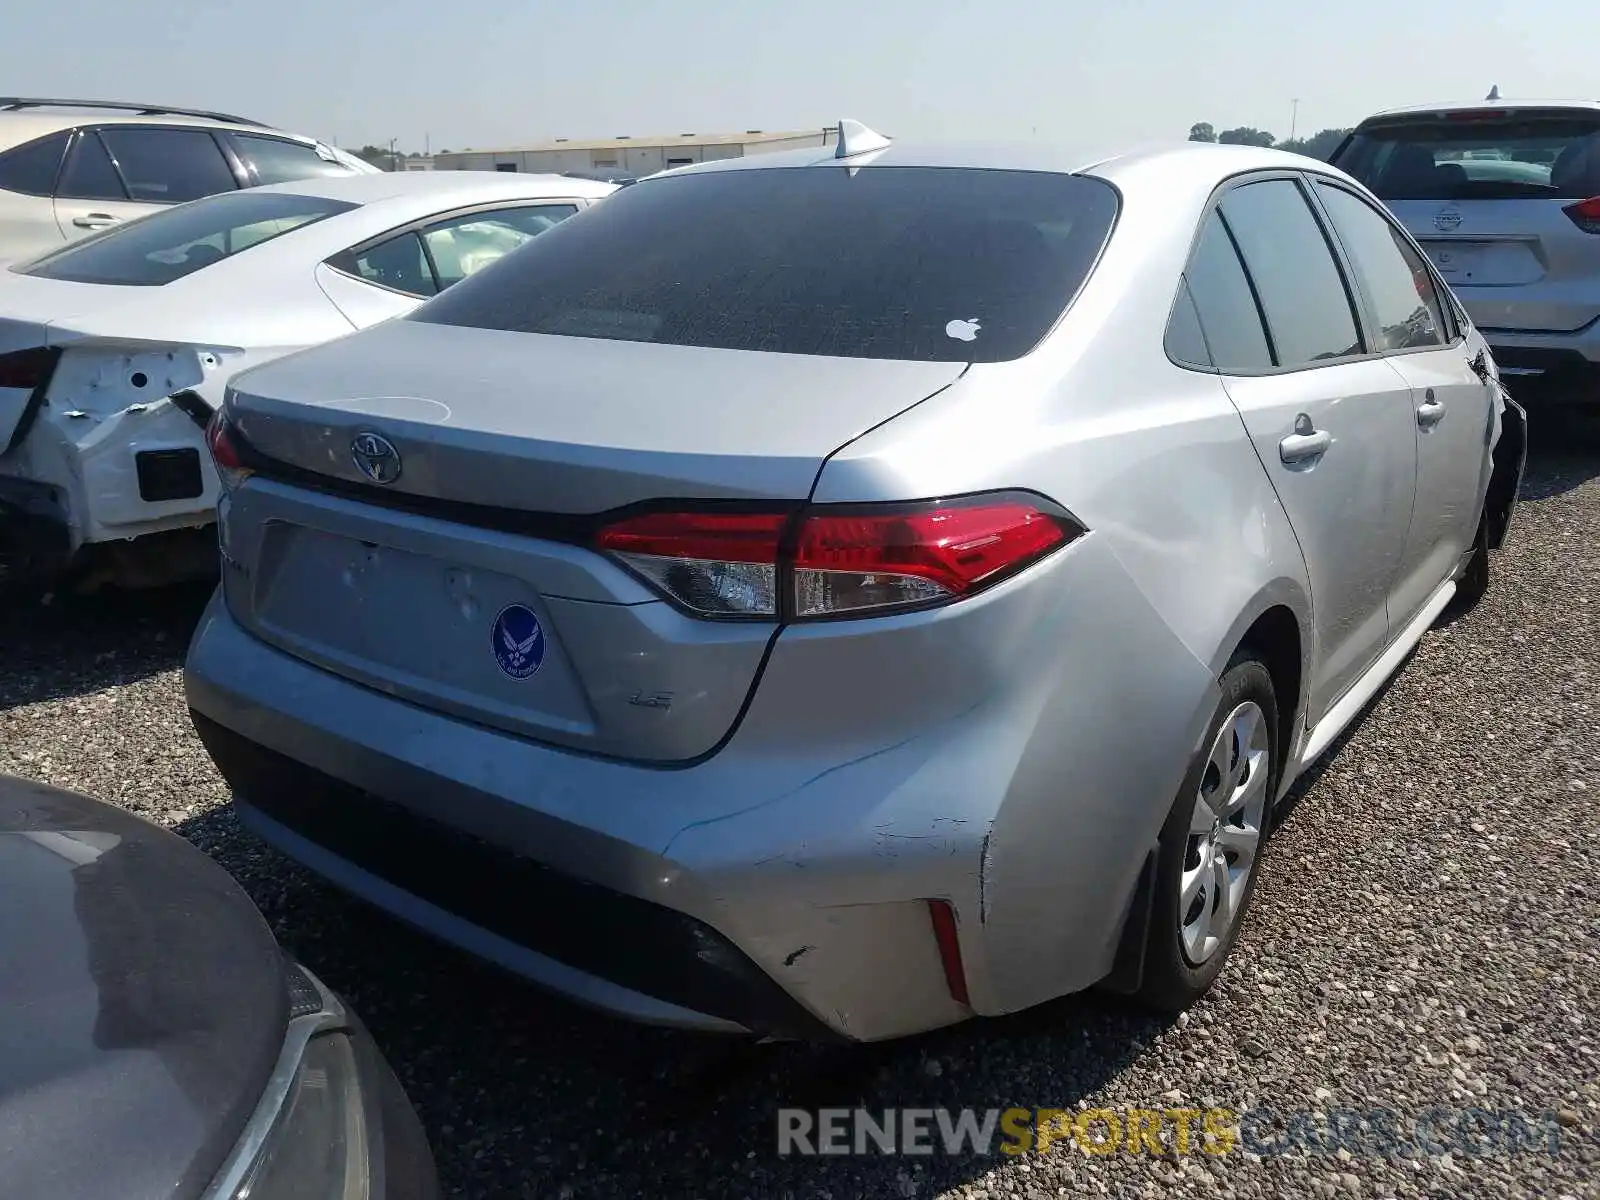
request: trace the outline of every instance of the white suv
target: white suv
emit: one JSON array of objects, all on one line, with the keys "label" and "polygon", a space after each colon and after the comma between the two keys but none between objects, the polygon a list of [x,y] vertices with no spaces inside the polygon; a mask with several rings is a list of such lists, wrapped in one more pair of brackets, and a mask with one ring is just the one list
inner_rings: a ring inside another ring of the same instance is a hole
[{"label": "white suv", "polygon": [[28,258],[95,231],[174,204],[233,189],[310,177],[375,172],[379,169],[354,156],[304,136],[283,132],[244,118],[200,110],[116,102],[0,97],[0,262]]},{"label": "white suv", "polygon": [[1489,343],[1506,382],[1513,390],[1542,401],[1575,401],[1600,408],[1600,101],[1489,101],[1414,107],[1377,114],[1360,123],[1330,160],[1373,190],[1418,240]]}]

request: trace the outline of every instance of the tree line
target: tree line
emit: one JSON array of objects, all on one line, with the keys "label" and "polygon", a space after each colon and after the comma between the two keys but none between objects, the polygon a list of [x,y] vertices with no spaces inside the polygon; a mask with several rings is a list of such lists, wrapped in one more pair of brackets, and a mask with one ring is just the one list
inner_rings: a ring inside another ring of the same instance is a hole
[{"label": "tree line", "polygon": [[[358,149],[348,151],[385,171],[400,169],[406,159],[419,156],[419,152],[411,152],[397,151],[393,153],[386,147],[368,144]],[[435,153],[446,154],[449,150],[441,150]]]},{"label": "tree line", "polygon": [[1277,141],[1270,132],[1250,127],[1241,127],[1218,132],[1210,122],[1198,122],[1191,127],[1188,140],[1193,141],[1274,148],[1326,161],[1351,130],[1347,128],[1332,128],[1324,129],[1308,137]]}]

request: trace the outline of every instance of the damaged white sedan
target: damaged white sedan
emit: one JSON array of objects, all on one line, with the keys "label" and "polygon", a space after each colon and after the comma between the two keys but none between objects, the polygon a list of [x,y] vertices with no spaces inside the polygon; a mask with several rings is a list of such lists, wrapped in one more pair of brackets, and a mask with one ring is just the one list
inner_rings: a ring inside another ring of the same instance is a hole
[{"label": "damaged white sedan", "polygon": [[316,179],[225,193],[177,206],[0,271],[0,584],[70,578],[80,585],[109,580],[134,586],[211,573],[217,560],[213,526],[218,484],[203,432],[228,380],[239,370],[398,316],[615,190],[614,185],[565,177],[474,172],[431,172]]}]

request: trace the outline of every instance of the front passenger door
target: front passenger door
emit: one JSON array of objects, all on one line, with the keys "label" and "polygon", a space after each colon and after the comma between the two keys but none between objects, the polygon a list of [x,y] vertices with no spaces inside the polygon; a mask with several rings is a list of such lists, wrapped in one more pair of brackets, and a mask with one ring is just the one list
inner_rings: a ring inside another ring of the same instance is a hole
[{"label": "front passenger door", "polygon": [[1347,287],[1320,225],[1297,181],[1279,176],[1231,187],[1208,218],[1185,276],[1212,356],[1299,541],[1310,583],[1315,637],[1307,696],[1309,721],[1319,720],[1381,654],[1390,636],[1387,599],[1402,557],[1415,489],[1415,438],[1407,385],[1386,362],[1365,352]]},{"label": "front passenger door", "polygon": [[1377,349],[1408,383],[1417,430],[1417,498],[1390,607],[1391,624],[1400,629],[1419,613],[1472,547],[1490,467],[1488,444],[1493,432],[1497,397],[1470,366],[1464,337],[1445,312],[1427,266],[1405,236],[1363,198],[1335,183],[1318,180],[1314,190],[1329,217],[1360,285],[1378,339]]}]

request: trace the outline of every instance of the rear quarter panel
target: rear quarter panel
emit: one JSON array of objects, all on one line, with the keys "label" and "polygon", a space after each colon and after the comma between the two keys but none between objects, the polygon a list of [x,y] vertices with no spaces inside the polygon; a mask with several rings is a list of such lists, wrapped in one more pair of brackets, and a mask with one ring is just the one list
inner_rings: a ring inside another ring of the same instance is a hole
[{"label": "rear quarter panel", "polygon": [[[1058,329],[1030,355],[1010,363],[973,366],[952,388],[840,449],[822,470],[814,498],[822,502],[931,497],[1000,488],[1032,488],[1065,506],[1088,529],[1081,566],[1105,575],[1106,584],[1081,594],[1099,601],[1064,615],[1074,636],[1043,622],[1030,633],[1044,693],[990,828],[982,862],[984,905],[977,915],[999,1009],[1009,1009],[1088,984],[1109,969],[1121,918],[1143,860],[1176,794],[1215,703],[1215,681],[1254,619],[1272,605],[1286,605],[1301,626],[1303,659],[1311,654],[1306,568],[1292,530],[1219,378],[1175,367],[1162,349],[1167,317],[1211,183],[1157,178],[1154,167],[1132,166],[1118,175],[1125,201],[1116,232],[1096,272]],[[1081,640],[1086,623],[1097,637]]]}]

